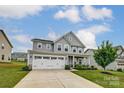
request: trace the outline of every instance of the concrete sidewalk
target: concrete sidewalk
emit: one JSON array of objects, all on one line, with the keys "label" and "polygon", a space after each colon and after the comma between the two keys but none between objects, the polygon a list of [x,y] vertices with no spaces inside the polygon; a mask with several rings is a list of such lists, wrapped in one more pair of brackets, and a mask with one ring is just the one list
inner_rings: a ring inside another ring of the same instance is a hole
[{"label": "concrete sidewalk", "polygon": [[18,83],[15,87],[16,88],[102,88],[102,87],[94,83],[79,76],[72,73],[72,72],[64,70],[39,70],[35,71],[32,71]]}]

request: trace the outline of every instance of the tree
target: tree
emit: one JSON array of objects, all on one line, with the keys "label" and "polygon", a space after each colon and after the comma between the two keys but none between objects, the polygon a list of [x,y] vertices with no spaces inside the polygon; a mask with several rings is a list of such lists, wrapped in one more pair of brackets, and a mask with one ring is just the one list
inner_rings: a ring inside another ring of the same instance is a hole
[{"label": "tree", "polygon": [[117,49],[113,47],[112,43],[111,43],[108,41],[103,41],[101,45],[101,47],[100,45],[96,51],[94,51],[94,58],[98,65],[102,66],[104,69],[105,71],[106,66],[113,62],[117,57]]}]

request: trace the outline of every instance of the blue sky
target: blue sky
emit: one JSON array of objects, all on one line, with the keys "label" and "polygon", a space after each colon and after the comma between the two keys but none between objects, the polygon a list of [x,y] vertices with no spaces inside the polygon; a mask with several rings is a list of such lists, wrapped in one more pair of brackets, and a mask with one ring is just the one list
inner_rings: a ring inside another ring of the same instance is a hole
[{"label": "blue sky", "polygon": [[29,41],[33,38],[41,38],[53,40],[57,39],[57,38],[66,33],[70,31],[73,31],[86,46],[88,48],[95,48],[104,40],[109,40],[115,45],[124,45],[124,30],[123,32],[124,26],[123,27],[124,21],[123,19],[124,15],[124,6],[0,6],[0,29],[4,29],[13,45],[14,46],[13,51],[26,51],[27,49],[31,49],[32,45],[31,41]]}]

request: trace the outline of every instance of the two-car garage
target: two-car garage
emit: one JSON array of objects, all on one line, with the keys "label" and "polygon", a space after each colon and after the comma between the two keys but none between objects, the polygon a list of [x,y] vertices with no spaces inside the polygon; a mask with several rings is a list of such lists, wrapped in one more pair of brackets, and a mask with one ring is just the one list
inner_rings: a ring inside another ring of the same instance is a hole
[{"label": "two-car garage", "polygon": [[65,56],[57,56],[53,55],[55,56],[51,55],[33,55],[32,65],[32,69],[64,69],[65,65]]}]

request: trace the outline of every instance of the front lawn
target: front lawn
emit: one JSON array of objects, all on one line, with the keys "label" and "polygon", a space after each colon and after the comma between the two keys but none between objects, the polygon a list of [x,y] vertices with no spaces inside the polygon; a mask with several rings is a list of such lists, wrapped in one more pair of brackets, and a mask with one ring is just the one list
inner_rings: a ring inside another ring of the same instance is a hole
[{"label": "front lawn", "polygon": [[124,88],[124,72],[109,71],[106,71],[112,74],[110,74],[100,73],[103,71],[95,70],[80,70],[78,71],[71,71],[74,73],[89,80],[102,86],[106,88]]},{"label": "front lawn", "polygon": [[4,63],[0,62],[0,88],[11,88],[15,86],[29,71],[22,71],[22,67],[23,67],[27,64],[24,62],[18,62]]}]

